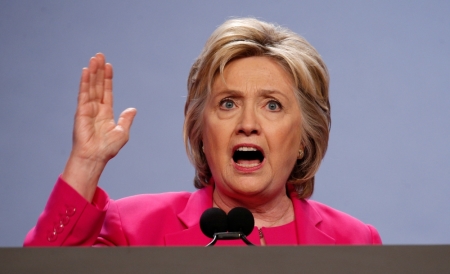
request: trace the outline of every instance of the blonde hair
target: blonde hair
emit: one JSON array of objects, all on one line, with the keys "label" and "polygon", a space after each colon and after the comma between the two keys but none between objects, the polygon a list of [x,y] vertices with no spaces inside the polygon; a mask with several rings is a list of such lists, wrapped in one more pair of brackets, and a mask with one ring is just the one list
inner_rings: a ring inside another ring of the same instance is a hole
[{"label": "blonde hair", "polygon": [[183,133],[187,153],[196,170],[194,181],[195,187],[202,188],[210,184],[212,175],[202,149],[202,114],[215,77],[218,73],[222,74],[226,65],[235,59],[256,56],[264,56],[273,58],[292,76],[296,88],[295,92],[301,109],[302,117],[302,145],[304,152],[303,158],[297,161],[287,182],[294,185],[298,193],[299,198],[307,198],[312,195],[314,188],[314,177],[327,150],[331,122],[329,98],[328,94],[329,78],[326,67],[317,51],[302,37],[286,28],[252,18],[229,19],[216,29],[207,41],[203,50],[191,68],[188,79],[188,94],[185,106],[185,119]]}]

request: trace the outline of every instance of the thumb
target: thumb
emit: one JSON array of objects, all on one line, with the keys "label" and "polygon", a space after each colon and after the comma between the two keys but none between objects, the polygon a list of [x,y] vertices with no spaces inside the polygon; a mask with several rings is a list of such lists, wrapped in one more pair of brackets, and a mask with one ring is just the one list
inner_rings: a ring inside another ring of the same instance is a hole
[{"label": "thumb", "polygon": [[122,127],[124,130],[124,131],[128,133],[129,132],[133,121],[135,116],[136,116],[137,110],[134,108],[128,108],[122,112],[119,117],[118,122],[118,126]]}]

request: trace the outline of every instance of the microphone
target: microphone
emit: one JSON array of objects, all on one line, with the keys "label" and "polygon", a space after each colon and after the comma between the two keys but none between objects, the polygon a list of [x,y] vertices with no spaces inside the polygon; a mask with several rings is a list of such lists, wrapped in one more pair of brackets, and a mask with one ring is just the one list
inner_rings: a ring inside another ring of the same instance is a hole
[{"label": "microphone", "polygon": [[226,232],[228,227],[227,220],[227,215],[222,209],[218,208],[210,208],[205,210],[200,219],[200,227],[202,231],[206,236],[210,238],[214,238],[214,233]]},{"label": "microphone", "polygon": [[254,246],[246,237],[252,232],[254,225],[254,219],[252,214],[248,209],[241,207],[231,209],[228,215],[222,210],[218,208],[211,208],[206,210],[202,215],[200,219],[200,226],[203,233],[208,237],[213,239],[207,246],[213,246],[219,239],[221,240],[242,239],[247,245]]},{"label": "microphone", "polygon": [[228,231],[233,232],[241,232],[246,236],[247,236],[253,231],[254,225],[254,218],[251,212],[247,209],[243,207],[235,207],[229,211],[227,218],[228,222]]}]

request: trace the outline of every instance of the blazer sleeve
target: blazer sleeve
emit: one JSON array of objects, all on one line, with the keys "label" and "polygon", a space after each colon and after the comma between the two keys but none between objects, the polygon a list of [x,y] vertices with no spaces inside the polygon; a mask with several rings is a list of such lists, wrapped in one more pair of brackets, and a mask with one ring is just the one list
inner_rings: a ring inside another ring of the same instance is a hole
[{"label": "blazer sleeve", "polygon": [[[109,206],[109,197],[102,189],[97,188],[92,203],[88,202],[63,180],[59,177],[51,193],[44,210],[38,219],[36,226],[29,231],[24,242],[24,246],[91,246],[95,244],[104,222],[106,213]],[[104,242],[98,244],[108,244]]]},{"label": "blazer sleeve", "polygon": [[381,237],[380,236],[376,228],[375,227],[371,225],[367,225],[371,234],[371,240],[372,240],[371,244],[376,245],[381,245],[382,243]]}]

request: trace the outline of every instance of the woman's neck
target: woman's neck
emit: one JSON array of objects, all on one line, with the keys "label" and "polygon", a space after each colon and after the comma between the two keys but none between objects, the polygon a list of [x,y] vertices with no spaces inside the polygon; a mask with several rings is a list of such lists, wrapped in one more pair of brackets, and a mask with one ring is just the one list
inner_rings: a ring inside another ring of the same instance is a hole
[{"label": "woman's neck", "polygon": [[286,193],[264,201],[252,202],[247,199],[243,201],[231,198],[226,195],[222,195],[216,188],[213,193],[213,206],[221,209],[228,213],[233,207],[244,207],[251,211],[255,220],[255,226],[259,228],[264,227],[271,227],[280,226],[292,222],[295,218],[293,206],[292,202]]}]

